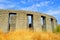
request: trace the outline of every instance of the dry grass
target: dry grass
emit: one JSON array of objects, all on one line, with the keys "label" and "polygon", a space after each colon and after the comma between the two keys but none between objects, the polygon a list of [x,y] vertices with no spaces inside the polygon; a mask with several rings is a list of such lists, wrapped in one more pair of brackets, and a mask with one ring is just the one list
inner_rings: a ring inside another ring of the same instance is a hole
[{"label": "dry grass", "polygon": [[34,32],[30,30],[17,30],[13,31],[15,32],[11,31],[8,33],[3,33],[0,29],[0,40],[60,40],[60,34],[58,34],[47,32]]}]

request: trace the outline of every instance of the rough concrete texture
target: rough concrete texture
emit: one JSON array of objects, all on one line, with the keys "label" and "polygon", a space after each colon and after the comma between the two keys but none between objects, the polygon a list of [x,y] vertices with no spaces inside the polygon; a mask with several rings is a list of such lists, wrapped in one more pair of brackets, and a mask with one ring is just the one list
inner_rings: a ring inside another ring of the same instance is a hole
[{"label": "rough concrete texture", "polygon": [[[13,30],[20,29],[29,29],[28,22],[28,17],[27,16],[28,14],[33,16],[33,18],[32,23],[33,21],[32,25],[33,23],[33,29],[31,25],[31,28],[35,31],[51,31],[52,32],[56,27],[57,22],[56,24],[56,18],[55,18],[52,16],[46,14],[35,12],[28,11],[16,10],[0,10],[0,30],[1,28],[4,32],[8,32],[10,30],[15,31]],[[10,18],[9,13],[13,14],[16,13],[16,15],[15,16],[11,16]],[[43,24],[42,26],[41,19],[42,17],[43,19]],[[51,17],[53,20],[51,22]],[[9,20],[10,20],[10,21],[9,22]],[[53,25],[53,26],[52,27],[52,25]]]}]

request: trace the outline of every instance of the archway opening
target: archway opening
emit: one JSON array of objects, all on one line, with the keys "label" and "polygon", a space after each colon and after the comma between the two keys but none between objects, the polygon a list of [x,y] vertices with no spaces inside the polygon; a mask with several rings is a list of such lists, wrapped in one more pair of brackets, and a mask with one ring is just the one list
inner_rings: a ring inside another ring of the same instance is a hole
[{"label": "archway opening", "polygon": [[46,31],[46,17],[45,16],[41,16],[41,18],[42,30]]},{"label": "archway opening", "polygon": [[33,29],[33,15],[31,14],[27,14],[28,20],[28,27],[31,29]]},{"label": "archway opening", "polygon": [[8,30],[10,30],[14,31],[16,26],[16,13],[9,13],[9,17],[8,20],[9,18],[8,23],[9,27]]}]

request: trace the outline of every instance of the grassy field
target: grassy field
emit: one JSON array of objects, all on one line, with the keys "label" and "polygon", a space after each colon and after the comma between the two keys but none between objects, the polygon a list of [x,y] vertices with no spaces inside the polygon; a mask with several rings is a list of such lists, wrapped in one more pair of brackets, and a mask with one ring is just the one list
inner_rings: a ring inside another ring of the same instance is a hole
[{"label": "grassy field", "polygon": [[1,29],[0,32],[0,40],[60,40],[60,25],[58,25],[55,31],[53,32],[55,33],[49,32],[38,32],[34,31],[34,33],[32,30],[26,29],[28,30],[22,29],[24,30],[19,30],[11,31],[7,33],[3,33]]},{"label": "grassy field", "polygon": [[0,40],[60,40],[60,34],[58,33],[45,32],[34,32],[30,30],[19,30],[11,31],[8,33],[3,33],[0,29]]}]

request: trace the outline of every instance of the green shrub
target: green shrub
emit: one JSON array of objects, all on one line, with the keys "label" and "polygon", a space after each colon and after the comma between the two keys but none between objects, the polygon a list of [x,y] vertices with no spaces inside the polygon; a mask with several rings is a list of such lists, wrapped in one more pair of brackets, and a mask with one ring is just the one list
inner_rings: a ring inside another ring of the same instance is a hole
[{"label": "green shrub", "polygon": [[56,25],[58,26],[56,27],[55,32],[59,32],[60,34],[60,25]]}]

